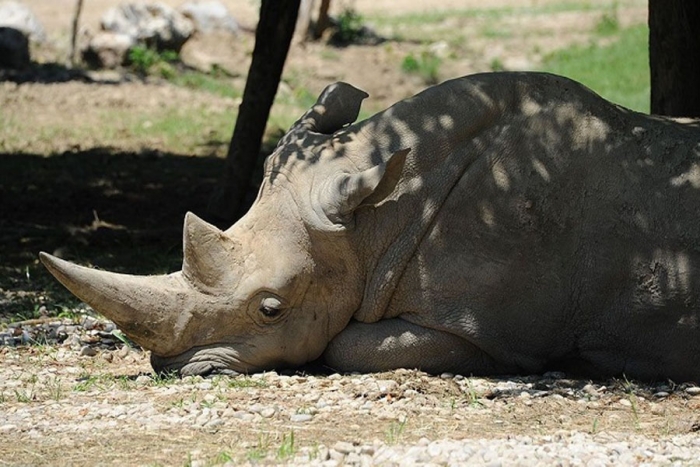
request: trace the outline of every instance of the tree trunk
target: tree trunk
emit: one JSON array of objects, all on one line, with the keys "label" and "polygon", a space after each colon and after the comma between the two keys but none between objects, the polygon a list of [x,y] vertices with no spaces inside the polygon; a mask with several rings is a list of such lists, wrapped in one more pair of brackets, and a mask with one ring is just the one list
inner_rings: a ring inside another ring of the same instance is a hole
[{"label": "tree trunk", "polygon": [[312,11],[314,7],[315,0],[301,0],[296,27],[295,36],[297,42],[306,42],[309,38],[310,32],[310,28],[312,21]]},{"label": "tree trunk", "polygon": [[213,196],[209,206],[209,212],[214,222],[221,226],[227,227],[243,214],[242,210],[247,192],[251,185],[251,179],[259,155],[265,128],[281,77],[283,68],[294,31],[301,0],[261,0],[260,17],[256,32],[255,46],[243,96],[235,126],[227,155],[225,170],[219,187]]},{"label": "tree trunk", "polygon": [[70,55],[69,60],[71,67],[75,67],[77,63],[77,38],[79,26],[79,22],[82,9],[83,5],[83,0],[77,0],[73,18],[72,22],[71,35],[71,42]]},{"label": "tree trunk", "polygon": [[700,0],[649,0],[649,47],[651,86],[651,113],[679,117],[700,117],[700,34],[698,30],[700,23]]},{"label": "tree trunk", "polygon": [[330,4],[330,0],[321,0],[319,12],[318,19],[315,25],[314,32],[314,39],[321,39],[324,33],[330,26],[330,18],[329,14]]}]

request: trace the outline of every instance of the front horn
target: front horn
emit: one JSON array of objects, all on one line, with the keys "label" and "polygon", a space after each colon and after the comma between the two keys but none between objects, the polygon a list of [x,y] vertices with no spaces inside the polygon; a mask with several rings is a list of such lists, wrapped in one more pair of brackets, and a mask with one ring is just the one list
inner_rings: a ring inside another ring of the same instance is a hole
[{"label": "front horn", "polygon": [[184,334],[191,319],[201,298],[197,292],[187,285],[180,272],[167,275],[149,276],[136,276],[97,270],[77,265],[42,252],[39,255],[42,262],[52,275],[71,292],[98,312],[115,322],[120,329],[131,339],[144,348],[162,356],[177,354],[181,350],[172,347],[173,337]]}]

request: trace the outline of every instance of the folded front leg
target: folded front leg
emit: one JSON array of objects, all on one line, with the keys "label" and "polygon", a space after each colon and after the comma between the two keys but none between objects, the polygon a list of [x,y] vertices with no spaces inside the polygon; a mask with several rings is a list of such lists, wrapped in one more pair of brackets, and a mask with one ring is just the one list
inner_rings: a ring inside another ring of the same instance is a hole
[{"label": "folded front leg", "polygon": [[379,372],[400,368],[418,369],[431,373],[453,372],[462,374],[507,373],[507,368],[499,368],[492,359],[475,346],[464,339],[449,333],[427,328],[397,318],[384,320],[368,324],[355,321],[351,321],[346,328],[331,341],[325,351],[324,356],[327,365],[337,371]]}]

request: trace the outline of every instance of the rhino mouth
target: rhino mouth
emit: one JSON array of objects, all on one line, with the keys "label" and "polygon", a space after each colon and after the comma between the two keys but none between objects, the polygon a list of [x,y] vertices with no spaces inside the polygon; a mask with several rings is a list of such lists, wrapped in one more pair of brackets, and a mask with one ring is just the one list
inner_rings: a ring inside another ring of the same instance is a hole
[{"label": "rhino mouth", "polygon": [[245,361],[233,347],[225,345],[209,345],[196,347],[175,356],[163,357],[152,352],[150,360],[154,371],[159,374],[176,374],[180,376],[192,376],[199,375],[204,376],[212,374],[227,374],[232,375],[242,373],[254,373],[262,370],[262,369]]}]

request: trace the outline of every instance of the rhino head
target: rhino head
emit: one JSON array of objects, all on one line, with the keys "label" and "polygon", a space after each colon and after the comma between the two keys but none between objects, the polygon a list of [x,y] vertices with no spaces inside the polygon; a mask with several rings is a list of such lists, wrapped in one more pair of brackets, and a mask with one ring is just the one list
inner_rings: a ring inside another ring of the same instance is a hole
[{"label": "rhino head", "polygon": [[155,371],[176,371],[183,375],[225,371],[250,372],[301,365],[319,357],[333,337],[345,327],[362,300],[365,280],[363,260],[355,245],[354,212],[363,206],[378,204],[393,191],[409,150],[371,147],[360,129],[348,125],[357,119],[361,102],[367,94],[347,84],[337,83],[326,88],[315,105],[294,124],[265,163],[265,175],[257,199],[247,214],[225,232],[188,213],[184,221],[182,271],[160,276],[133,276],[85,268],[41,252],[40,258],[49,271],[76,296],[113,321],[131,339],[152,353],[151,361]]}]

